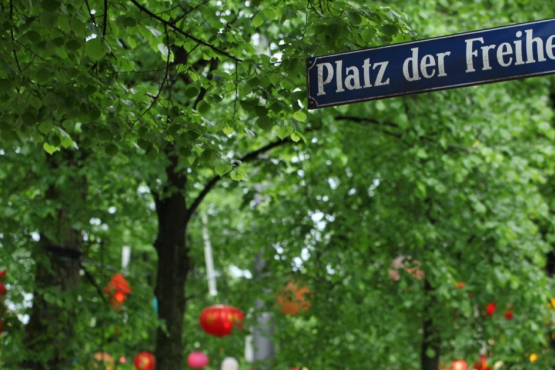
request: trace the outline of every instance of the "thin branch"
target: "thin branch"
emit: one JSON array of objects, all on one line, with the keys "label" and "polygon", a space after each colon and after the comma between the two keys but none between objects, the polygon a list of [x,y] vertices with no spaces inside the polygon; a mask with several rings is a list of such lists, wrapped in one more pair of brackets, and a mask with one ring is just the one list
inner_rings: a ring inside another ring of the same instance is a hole
[{"label": "thin branch", "polygon": [[[192,215],[196,210],[206,196],[215,186],[221,179],[222,177],[217,175],[212,178],[205,186],[202,190],[194,200],[191,205],[187,211],[187,217],[186,222],[187,224]],[[247,154],[240,159],[241,163],[253,161],[258,158],[262,154],[282,145],[293,143],[291,139],[287,138],[274,142],[270,143],[252,152]]]},{"label": "thin branch", "polygon": [[170,23],[175,24],[192,12],[197,9],[201,6],[206,4],[210,0],[206,0],[206,1],[194,7],[193,7],[189,10],[188,11],[183,8],[183,7],[179,5],[179,6],[184,12],[184,14],[175,19],[173,22]]},{"label": "thin branch", "polygon": [[157,20],[163,24],[171,28],[178,33],[198,43],[210,48],[216,52],[229,58],[233,60],[241,62],[242,60],[233,56],[225,51],[214,46],[186,32],[182,30],[175,25],[168,21],[167,21],[153,13],[145,7],[137,2],[136,0],[131,0],[132,3],[142,11],[146,13],[151,17]]},{"label": "thin branch", "polygon": [[[210,61],[210,65],[209,70],[207,76],[207,78],[210,82],[213,78],[213,71],[217,68],[218,64],[218,60],[216,59],[211,59]],[[193,109],[197,109],[196,108],[199,102],[203,100],[208,90],[204,87],[202,87],[200,92],[195,101],[193,105]]]},{"label": "thin branch", "polygon": [[129,133],[136,123],[150,111],[157,102],[166,83],[168,79],[169,75],[170,62],[171,52],[169,42],[169,37],[167,27],[165,24],[164,27],[166,36],[167,48],[167,54],[168,52],[165,70],[163,79],[161,83],[156,96],[151,96],[150,94],[146,94],[151,97],[152,101],[147,109],[134,121],[132,123],[128,131]]},{"label": "thin branch", "polygon": [[232,119],[234,122],[236,113],[236,108],[238,97],[238,65],[236,61],[235,66],[235,96],[233,108],[233,117]]},{"label": "thin branch", "polygon": [[107,36],[106,35],[108,19],[108,0],[104,0],[104,5],[103,24],[103,37]]},{"label": "thin branch", "polygon": [[[24,77],[18,58],[15,48],[12,49],[12,50],[17,67],[21,75]],[[13,23],[13,1],[14,0],[10,1],[10,19]],[[10,32],[12,41],[15,42],[15,40],[13,30],[14,26],[10,27]]]},{"label": "thin branch", "polygon": [[88,12],[94,27],[98,26],[94,15],[91,8],[88,0],[84,0],[85,3],[88,10]]},{"label": "thin branch", "polygon": [[84,266],[81,262],[80,266],[83,270],[85,273],[85,274],[93,286],[95,287],[98,294],[104,301],[105,302],[107,303],[108,301],[106,297],[103,293],[101,288],[100,287],[96,282],[94,278],[90,273]]}]

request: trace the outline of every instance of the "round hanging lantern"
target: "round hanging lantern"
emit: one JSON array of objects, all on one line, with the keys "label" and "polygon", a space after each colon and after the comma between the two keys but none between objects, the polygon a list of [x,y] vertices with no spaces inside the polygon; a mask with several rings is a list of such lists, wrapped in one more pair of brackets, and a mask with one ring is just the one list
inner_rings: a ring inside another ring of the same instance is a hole
[{"label": "round hanging lantern", "polygon": [[6,270],[1,270],[0,273],[0,277],[5,277],[6,275]]},{"label": "round hanging lantern", "polygon": [[137,354],[134,359],[134,365],[136,369],[137,370],[151,370],[155,369],[155,358],[153,354],[149,352],[142,352],[138,354]]},{"label": "round hanging lantern", "polygon": [[216,305],[205,308],[202,312],[199,318],[199,321],[202,329],[207,333],[216,336],[221,337],[229,335],[232,333],[234,327],[241,329],[243,326],[243,322],[244,316],[241,310],[231,306],[223,305]]},{"label": "round hanging lantern", "polygon": [[488,304],[486,310],[487,316],[491,316],[493,315],[496,308],[496,303],[493,302],[493,303]]},{"label": "round hanging lantern", "polygon": [[0,296],[6,295],[7,293],[7,289],[4,284],[0,281]]},{"label": "round hanging lantern", "polygon": [[281,306],[281,312],[285,314],[294,315],[298,315],[302,312],[306,311],[311,307],[311,302],[306,298],[306,294],[310,293],[310,290],[305,286],[299,288],[295,282],[289,282],[280,292],[275,306]]},{"label": "round hanging lantern", "polygon": [[512,311],[506,311],[504,314],[506,320],[512,320],[514,315]]},{"label": "round hanging lantern", "polygon": [[[101,362],[104,366],[103,368],[106,370],[113,370],[114,368],[114,360],[112,356],[108,353],[104,352],[98,352],[94,353],[93,357],[97,362]],[[99,368],[98,367],[95,363],[95,368]]]},{"label": "round hanging lantern", "polygon": [[452,370],[467,370],[468,365],[467,364],[465,361],[462,360],[452,361]]},{"label": "round hanging lantern", "polygon": [[238,361],[234,358],[230,357],[228,357],[224,359],[221,366],[221,370],[238,370],[239,366],[239,365]]},{"label": "round hanging lantern", "polygon": [[193,352],[188,355],[187,362],[188,366],[192,368],[201,369],[209,365],[209,361],[208,357],[205,353],[201,352]]}]

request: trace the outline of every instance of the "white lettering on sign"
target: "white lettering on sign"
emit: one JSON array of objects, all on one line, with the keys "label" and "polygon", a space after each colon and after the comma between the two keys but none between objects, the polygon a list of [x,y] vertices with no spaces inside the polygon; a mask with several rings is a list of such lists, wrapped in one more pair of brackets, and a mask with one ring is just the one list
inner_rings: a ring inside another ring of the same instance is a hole
[{"label": "white lettering on sign", "polygon": [[[389,61],[370,64],[370,58],[366,58],[361,66],[362,72],[362,81],[361,78],[361,72],[358,66],[349,66],[344,69],[342,60],[335,61],[335,70],[331,63],[320,63],[316,64],[317,70],[317,79],[318,89],[317,96],[326,95],[325,86],[331,83],[335,76],[335,93],[343,92],[347,90],[354,90],[376,86],[388,85],[390,82],[390,78],[386,78],[386,72]],[[377,70],[377,74],[374,80],[374,85],[372,85],[372,71]]]},{"label": "white lettering on sign", "polygon": [[419,52],[418,48],[411,48],[412,55],[403,62],[403,72],[404,76],[407,81],[415,81],[421,79],[420,72],[424,78],[430,78],[435,77],[436,69],[431,67],[437,67],[439,72],[437,77],[442,77],[447,76],[445,69],[445,57],[450,55],[451,51],[436,54],[437,59],[431,54],[425,56],[419,61]]},{"label": "white lettering on sign", "polygon": [[[477,47],[480,44],[484,44],[484,38],[482,37],[465,40],[466,46],[466,72],[468,73],[476,71],[474,64],[475,59],[482,59],[482,71],[493,69],[490,63],[494,54],[498,64],[503,67],[507,67],[513,65],[520,65],[546,61],[546,55],[550,60],[555,60],[554,47],[553,42],[555,35],[550,36],[545,43],[540,37],[534,37],[532,28],[525,31],[526,36],[524,40],[520,39],[523,35],[522,31],[515,32],[516,40],[513,41],[514,45],[514,51],[511,44],[507,42],[502,43],[499,45],[494,44]],[[526,57],[526,62],[524,62],[523,47],[522,42],[525,41]],[[537,60],[534,56],[537,55]]]}]

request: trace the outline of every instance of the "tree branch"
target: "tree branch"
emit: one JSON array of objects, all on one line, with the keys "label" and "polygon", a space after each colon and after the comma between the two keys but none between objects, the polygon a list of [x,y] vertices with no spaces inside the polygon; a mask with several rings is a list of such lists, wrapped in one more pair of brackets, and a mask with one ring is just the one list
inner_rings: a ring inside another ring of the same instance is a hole
[{"label": "tree branch", "polygon": [[104,6],[103,25],[103,37],[107,36],[106,35],[107,30],[108,14],[108,0],[104,0]]},{"label": "tree branch", "polygon": [[216,52],[229,58],[236,61],[241,62],[242,60],[233,56],[225,51],[214,46],[182,30],[174,24],[170,22],[165,20],[152,12],[142,5],[135,0],[131,0],[132,3],[142,11],[149,15],[151,17],[157,20],[168,27],[172,28],[176,32],[204,46],[208,47]]},{"label": "tree branch", "polygon": [[[186,221],[188,222],[192,215],[196,210],[206,196],[215,186],[221,179],[222,177],[217,175],[212,178],[205,186],[192,203],[190,207],[187,211],[187,217]],[[282,145],[293,143],[291,139],[287,138],[274,142],[270,143],[254,151],[243,156],[240,160],[243,163],[252,161],[258,158],[262,154]]]}]

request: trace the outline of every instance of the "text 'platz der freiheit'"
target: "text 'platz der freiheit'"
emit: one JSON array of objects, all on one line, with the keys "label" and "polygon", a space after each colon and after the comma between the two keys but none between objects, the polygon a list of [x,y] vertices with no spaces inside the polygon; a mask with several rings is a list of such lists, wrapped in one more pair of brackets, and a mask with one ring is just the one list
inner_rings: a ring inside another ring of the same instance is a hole
[{"label": "text 'platz der freiheit'", "polygon": [[[370,89],[395,83],[397,78],[409,83],[429,79],[438,79],[447,78],[450,74],[471,73],[478,71],[490,71],[496,68],[504,68],[535,63],[540,63],[555,59],[555,34],[543,38],[535,36],[533,29],[527,29],[523,31],[515,31],[513,40],[496,44],[488,42],[487,37],[483,36],[479,37],[468,36],[460,46],[464,53],[463,69],[452,64],[454,68],[450,68],[450,63],[453,59],[454,49],[428,54],[421,52],[419,47],[410,47],[410,55],[395,69],[391,68],[388,60],[375,60],[371,57],[365,59],[358,65],[347,65],[342,58],[332,63],[328,62],[317,63],[317,96],[326,95],[326,92],[342,93],[348,91],[363,89]],[[454,48],[458,44],[454,42]]]}]

